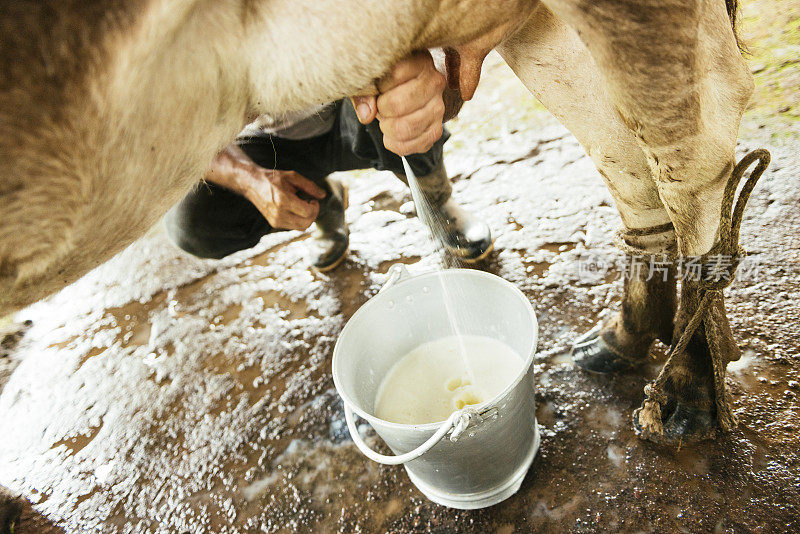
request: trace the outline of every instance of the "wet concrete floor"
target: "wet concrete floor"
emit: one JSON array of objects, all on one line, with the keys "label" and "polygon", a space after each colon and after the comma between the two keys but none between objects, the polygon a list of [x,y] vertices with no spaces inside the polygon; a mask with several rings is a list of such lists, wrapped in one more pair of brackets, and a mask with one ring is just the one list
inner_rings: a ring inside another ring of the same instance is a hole
[{"label": "wet concrete floor", "polygon": [[[727,307],[744,357],[728,367],[739,428],[710,442],[670,450],[636,439],[631,427],[631,412],[643,401],[642,387],[659,372],[664,347],[654,349],[652,365],[612,377],[591,376],[574,367],[566,354],[572,341],[616,305],[622,285],[614,262],[620,257],[610,244],[619,219],[601,179],[577,142],[560,125],[532,105],[532,98],[495,59],[479,95],[454,125],[447,160],[458,200],[489,223],[496,237],[496,251],[479,267],[517,284],[531,300],[540,323],[540,346],[534,361],[542,447],[518,494],[498,506],[476,511],[452,511],[429,502],[411,485],[403,468],[378,466],[361,455],[350,439],[331,377],[331,354],[338,332],[356,309],[378,291],[391,264],[404,262],[414,274],[437,266],[424,226],[413,216],[406,188],[389,174],[366,172],[343,176],[351,185],[351,250],[345,263],[330,274],[316,274],[307,269],[308,237],[295,231],[266,237],[257,248],[220,261],[200,261],[174,250],[158,229],[63,292],[18,314],[17,320],[31,319],[34,325],[4,358],[20,363],[0,393],[0,483],[24,494],[34,506],[18,532],[464,532],[780,532],[800,529],[800,306],[795,302],[800,292],[800,131],[775,136],[755,117],[746,122],[740,151],[765,146],[773,152],[773,163],[753,194],[741,237],[756,267],[727,290]],[[366,435],[374,447],[382,445],[370,430]]]}]

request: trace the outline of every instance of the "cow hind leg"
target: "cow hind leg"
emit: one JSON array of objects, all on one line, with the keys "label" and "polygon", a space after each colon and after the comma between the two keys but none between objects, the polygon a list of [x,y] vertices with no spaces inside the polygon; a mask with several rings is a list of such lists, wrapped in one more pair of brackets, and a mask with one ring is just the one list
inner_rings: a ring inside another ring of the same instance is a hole
[{"label": "cow hind leg", "polygon": [[671,338],[676,305],[676,276],[674,267],[668,265],[654,273],[649,268],[675,249],[675,235],[670,218],[661,199],[646,158],[635,137],[621,120],[602,88],[602,77],[587,50],[574,31],[540,5],[524,27],[500,47],[500,53],[522,81],[548,109],[570,129],[593,160],[606,183],[618,208],[626,231],[621,234],[628,254],[621,309],[608,320],[600,324],[577,341],[572,350],[573,359],[578,366],[590,372],[607,373],[622,371],[646,360],[651,345],[657,337],[668,344]]},{"label": "cow hind leg", "polygon": [[[550,10],[577,32],[601,73],[604,88],[623,122],[633,133],[646,158],[677,235],[679,251],[683,256],[700,256],[715,251],[738,252],[738,244],[720,243],[720,215],[724,192],[733,168],[735,143],[740,120],[753,88],[752,78],[738,50],[725,0],[644,0],[635,3],[612,0],[543,0]],[[634,425],[642,438],[677,443],[710,437],[717,428],[730,428],[734,423],[725,392],[725,364],[740,357],[725,315],[724,303],[720,291],[701,280],[684,281],[673,339],[684,340],[672,352],[658,379],[646,387],[647,399],[634,416]]]}]

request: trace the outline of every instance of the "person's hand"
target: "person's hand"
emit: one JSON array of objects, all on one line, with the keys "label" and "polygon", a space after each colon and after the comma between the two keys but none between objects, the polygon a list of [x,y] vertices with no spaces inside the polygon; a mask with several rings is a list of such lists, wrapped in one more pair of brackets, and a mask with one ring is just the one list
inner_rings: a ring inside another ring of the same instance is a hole
[{"label": "person's hand", "polygon": [[[315,220],[319,212],[319,201],[327,196],[325,190],[307,178],[294,171],[272,170],[261,167],[251,160],[239,147],[233,145],[218,154],[206,176],[207,180],[237,192],[249,200],[261,213],[273,228],[302,231],[308,228]],[[300,197],[301,192],[313,198],[306,200]]]},{"label": "person's hand", "polygon": [[427,152],[443,133],[443,121],[445,109],[442,93],[447,86],[445,76],[436,70],[432,57],[427,50],[415,54],[397,63],[386,77],[380,80],[377,85],[381,95],[353,97],[353,103],[358,117],[362,124],[368,124],[377,117],[384,136],[384,144],[387,149],[400,155]]},{"label": "person's hand", "polygon": [[[295,230],[301,231],[307,229],[316,219],[319,213],[319,203],[316,199],[323,199],[326,195],[326,191],[307,178],[294,171],[270,170],[259,167],[257,171],[251,180],[251,184],[245,195],[264,216],[273,228]],[[305,200],[298,195],[302,192],[315,198]]]}]

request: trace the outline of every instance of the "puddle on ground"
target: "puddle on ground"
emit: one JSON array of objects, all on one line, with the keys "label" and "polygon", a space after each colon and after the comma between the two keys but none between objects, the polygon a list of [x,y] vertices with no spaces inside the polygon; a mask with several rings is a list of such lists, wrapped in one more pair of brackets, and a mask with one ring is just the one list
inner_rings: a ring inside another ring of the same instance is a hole
[{"label": "puddle on ground", "polygon": [[517,231],[521,230],[524,228],[522,224],[514,217],[513,216],[509,216],[506,218],[506,222],[512,225],[513,229]]},{"label": "puddle on ground", "polygon": [[549,359],[550,363],[554,365],[566,364],[573,365],[572,355],[568,352],[564,352],[555,355]]},{"label": "puddle on ground", "polygon": [[349,257],[346,257],[344,262],[335,270],[320,276],[326,276],[331,282],[331,291],[335,294],[340,305],[340,310],[344,317],[349,318],[364,303],[377,292],[377,288],[372,288],[365,268]]},{"label": "puddle on ground", "polygon": [[310,309],[307,302],[303,300],[292,300],[283,293],[274,291],[259,292],[253,293],[253,299],[261,299],[265,308],[274,308],[279,311],[282,319],[287,321],[307,317],[319,317],[318,314]]},{"label": "puddle on ground", "polygon": [[525,269],[525,273],[529,276],[538,277],[543,277],[551,266],[552,264],[551,262],[543,261],[531,261],[523,259],[522,263]]},{"label": "puddle on ground", "polygon": [[696,450],[689,449],[677,451],[674,455],[675,459],[681,464],[684,472],[691,474],[703,476],[710,474],[710,461],[708,457],[702,455]]},{"label": "puddle on ground", "polygon": [[556,416],[556,409],[552,402],[546,401],[537,405],[536,415],[538,423],[546,427],[553,427]]},{"label": "puddle on ground", "polygon": [[387,210],[399,212],[402,205],[408,201],[404,198],[399,199],[389,192],[384,191],[379,193],[371,198],[367,202],[367,206],[374,211],[383,210]]},{"label": "puddle on ground", "polygon": [[383,274],[387,273],[392,266],[398,264],[408,265],[412,265],[419,262],[421,258],[418,256],[407,258],[401,258],[394,260],[389,260],[381,262],[378,267],[378,272]]},{"label": "puddle on ground", "polygon": [[59,440],[52,445],[51,448],[56,448],[64,445],[68,450],[68,454],[72,455],[76,454],[86,447],[98,434],[102,427],[102,422],[100,425],[88,428],[87,432]]},{"label": "puddle on ground", "polygon": [[612,443],[608,445],[607,450],[607,456],[614,466],[621,469],[624,468],[625,456],[625,452],[622,448],[617,445]]},{"label": "puddle on ground", "polygon": [[551,242],[539,246],[539,250],[545,250],[551,252],[560,254],[561,253],[571,251],[577,247],[578,243],[574,242]]},{"label": "puddle on ground", "polygon": [[268,266],[275,264],[280,252],[286,248],[298,242],[303,241],[309,238],[309,234],[302,234],[279,244],[274,246],[255,256],[247,261],[247,265]]},{"label": "puddle on ground", "polygon": [[610,438],[628,427],[628,419],[623,417],[619,410],[610,406],[594,406],[589,409],[585,419],[589,427],[597,432],[604,438]]}]

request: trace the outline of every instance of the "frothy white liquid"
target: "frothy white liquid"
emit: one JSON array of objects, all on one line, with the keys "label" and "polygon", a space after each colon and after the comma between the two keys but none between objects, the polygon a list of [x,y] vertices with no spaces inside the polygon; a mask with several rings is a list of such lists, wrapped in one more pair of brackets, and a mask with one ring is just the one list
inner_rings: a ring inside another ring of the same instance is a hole
[{"label": "frothy white liquid", "polygon": [[375,405],[375,415],[384,420],[397,423],[416,424],[444,421],[455,411],[467,405],[478,404],[491,399],[504,390],[518,375],[524,363],[521,357],[507,345],[495,339],[481,336],[448,336],[419,346],[401,358],[390,370],[384,378],[378,390]]}]

